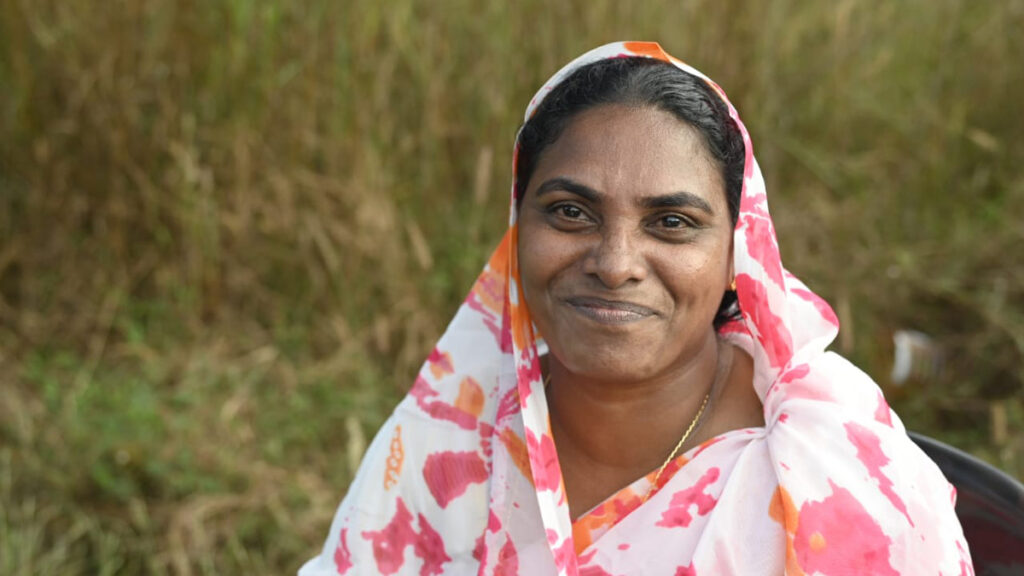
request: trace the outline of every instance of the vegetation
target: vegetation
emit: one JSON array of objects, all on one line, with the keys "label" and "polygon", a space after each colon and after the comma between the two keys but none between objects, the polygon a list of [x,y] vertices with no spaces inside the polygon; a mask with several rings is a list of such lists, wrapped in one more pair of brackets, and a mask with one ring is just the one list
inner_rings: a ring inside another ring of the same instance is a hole
[{"label": "vegetation", "polygon": [[[317,551],[364,446],[406,388],[504,229],[513,135],[532,91],[570,58],[612,39],[653,39],[715,78],[729,93],[749,126],[766,176],[786,265],[836,306],[845,327],[836,347],[881,381],[909,427],[958,445],[1021,477],[1024,472],[1024,115],[1024,1],[911,0],[907,2],[572,1],[556,2],[331,2],[0,0],[0,574],[177,574],[290,573]],[[900,388],[888,383],[893,331],[914,328],[930,335],[945,359]]]}]

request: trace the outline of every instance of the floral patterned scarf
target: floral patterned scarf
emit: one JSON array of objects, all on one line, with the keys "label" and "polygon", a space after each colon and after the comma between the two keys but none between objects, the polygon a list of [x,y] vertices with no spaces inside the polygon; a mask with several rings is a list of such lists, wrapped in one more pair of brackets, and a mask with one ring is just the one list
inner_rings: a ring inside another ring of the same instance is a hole
[{"label": "floral patterned scarf", "polygon": [[667,54],[655,43],[626,42],[606,45],[583,55],[558,72],[534,97],[526,112],[527,120],[550,90],[579,67],[608,57],[639,56],[663,60],[706,81],[727,105],[745,141],[746,161],[739,217],[734,233],[734,264],[742,318],[725,325],[719,333],[754,358],[754,389],[763,402],[765,427],[734,430],[718,436],[676,458],[645,502],[653,473],[636,481],[573,523],[551,432],[536,339],[521,293],[517,256],[517,213],[513,197],[509,229],[402,402],[380,430],[335,517],[322,553],[302,567],[299,576],[373,574],[438,574],[605,576],[617,575],[836,574],[973,574],[968,550],[953,508],[955,493],[938,469],[910,440],[873,380],[841,357],[825,350],[838,332],[838,321],[829,306],[782,266],[764,184],[746,128],[720,88],[701,73]]}]

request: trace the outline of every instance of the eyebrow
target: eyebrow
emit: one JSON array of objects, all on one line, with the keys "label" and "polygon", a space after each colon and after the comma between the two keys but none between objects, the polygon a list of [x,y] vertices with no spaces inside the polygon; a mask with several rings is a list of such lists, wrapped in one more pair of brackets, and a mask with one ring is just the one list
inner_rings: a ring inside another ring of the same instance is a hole
[{"label": "eyebrow", "polygon": [[[710,215],[714,214],[712,207],[704,198],[690,192],[680,191],[674,193],[645,197],[638,199],[638,205],[648,209],[694,207]],[[565,177],[556,177],[546,181],[539,186],[536,192],[537,197],[558,190],[565,191],[578,196],[594,204],[601,204],[603,194],[585,185]]]},{"label": "eyebrow", "polygon": [[639,204],[646,208],[674,208],[693,207],[703,211],[710,215],[714,214],[713,209],[705,199],[692,193],[683,191],[670,194],[641,198]]},{"label": "eyebrow", "polygon": [[587,186],[565,177],[557,177],[548,180],[539,186],[536,192],[536,196],[540,197],[547,193],[558,190],[565,191],[577,195],[594,204],[600,204],[602,199],[602,194]]}]

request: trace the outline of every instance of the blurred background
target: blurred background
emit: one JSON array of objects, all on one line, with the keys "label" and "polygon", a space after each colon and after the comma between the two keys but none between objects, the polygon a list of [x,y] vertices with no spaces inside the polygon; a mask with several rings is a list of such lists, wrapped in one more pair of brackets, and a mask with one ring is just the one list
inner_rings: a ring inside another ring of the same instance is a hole
[{"label": "blurred background", "polygon": [[653,40],[714,78],[730,95],[749,127],[766,178],[786,266],[835,306],[844,327],[834,346],[878,380],[908,427],[967,450],[1020,478],[1024,464],[1024,1],[910,0],[905,2],[575,1],[552,2],[395,1],[0,0],[0,574],[146,574],[292,573],[319,548],[365,445],[405,390],[506,227],[512,141],[528,99],[547,77],[576,55],[611,40]]}]

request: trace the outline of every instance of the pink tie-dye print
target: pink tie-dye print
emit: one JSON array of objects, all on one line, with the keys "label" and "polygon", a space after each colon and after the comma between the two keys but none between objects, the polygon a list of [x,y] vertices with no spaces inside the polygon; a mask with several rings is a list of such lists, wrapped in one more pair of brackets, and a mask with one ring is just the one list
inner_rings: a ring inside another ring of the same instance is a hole
[{"label": "pink tie-dye print", "polygon": [[531,460],[530,461],[534,480],[537,490],[556,491],[560,489],[561,477],[556,449],[552,436],[547,433],[536,435],[531,431],[527,429],[527,444]]},{"label": "pink tie-dye print", "polygon": [[347,574],[348,570],[353,566],[349,549],[346,541],[348,529],[343,529],[340,534],[339,541],[333,555],[334,562],[337,574],[342,575]]},{"label": "pink tie-dye print", "polygon": [[688,564],[689,565],[682,566],[678,566],[674,576],[697,576],[697,572],[693,569],[692,565]]},{"label": "pink tie-dye print", "polygon": [[829,481],[833,494],[819,502],[807,502],[799,510],[799,527],[795,535],[794,544],[801,567],[807,574],[862,574],[876,576],[900,576],[891,564],[889,550],[892,542],[875,519],[850,492]]},{"label": "pink tie-dye print", "polygon": [[362,531],[362,538],[370,543],[378,572],[385,576],[397,573],[402,567],[405,561],[404,554],[405,548],[415,543],[417,535],[412,526],[412,515],[401,499],[397,501],[397,509],[391,521],[378,531]]},{"label": "pink tie-dye print", "polygon": [[715,498],[705,492],[708,486],[719,480],[720,468],[714,467],[708,470],[695,484],[683,490],[677,492],[673,495],[668,509],[663,512],[661,520],[657,522],[655,526],[666,527],[688,527],[693,519],[691,512],[691,506],[696,506],[696,514],[704,516],[709,513],[714,507],[717,502]]},{"label": "pink tie-dye print", "polygon": [[869,474],[876,482],[880,491],[907,520],[910,525],[914,524],[908,513],[904,501],[894,492],[894,483],[880,470],[891,461],[882,450],[880,438],[868,428],[854,422],[849,422],[844,425],[847,432],[847,438],[856,447],[857,457],[867,469]]},{"label": "pink tie-dye print", "polygon": [[477,426],[477,418],[473,415],[460,410],[455,406],[444,401],[435,399],[439,394],[421,373],[409,393],[409,397],[415,400],[420,409],[432,418],[449,421],[466,430],[474,430]]},{"label": "pink tie-dye print", "polygon": [[451,501],[465,493],[469,485],[483,482],[487,479],[488,473],[483,458],[476,451],[462,452],[451,452],[447,451],[428,455],[423,468],[423,476],[429,491],[441,508],[445,508]]},{"label": "pink tie-dye print", "polygon": [[[606,45],[583,55],[555,74],[532,99],[524,117],[529,119],[551,89],[579,67],[602,59],[632,56],[660,59],[708,82],[721,97],[744,137],[746,157],[739,221],[733,236],[733,259],[742,318],[723,326],[719,334],[754,358],[754,389],[763,402],[766,427],[730,431],[679,457],[666,470],[649,500],[641,501],[654,476],[643,477],[579,519],[570,519],[558,456],[551,435],[538,351],[529,312],[520,299],[515,200],[513,194],[509,229],[407,395],[378,434],[335,517],[322,553],[300,569],[300,576],[355,574],[529,576],[820,574],[972,574],[969,552],[952,507],[951,488],[936,467],[907,439],[902,423],[889,409],[877,386],[859,370],[826,349],[839,326],[830,306],[782,267],[764,183],[747,129],[721,89],[696,70],[666,54],[656,43],[625,42]],[[386,465],[397,448],[405,460],[400,469]],[[478,386],[460,399],[467,377]]]}]

